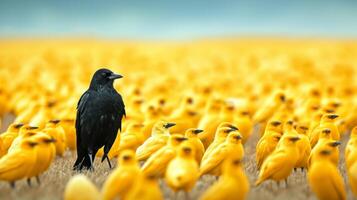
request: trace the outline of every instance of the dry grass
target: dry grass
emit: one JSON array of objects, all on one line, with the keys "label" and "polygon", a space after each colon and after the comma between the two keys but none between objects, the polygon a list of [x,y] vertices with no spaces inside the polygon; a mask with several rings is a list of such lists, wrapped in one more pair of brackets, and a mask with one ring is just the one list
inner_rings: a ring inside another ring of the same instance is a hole
[{"label": "dry grass", "polygon": [[[25,180],[16,182],[16,189],[11,189],[8,183],[0,182],[0,199],[13,200],[13,199],[28,200],[36,199],[37,200],[51,200],[62,199],[65,186],[70,177],[76,173],[71,170],[75,159],[75,152],[67,152],[63,158],[57,158],[50,168],[41,178],[42,183],[38,186],[33,180],[33,187],[28,187]],[[252,186],[248,199],[262,199],[266,200],[273,199],[280,199],[284,200],[291,199],[316,199],[310,190],[306,178],[306,173],[299,170],[291,175],[288,180],[288,187],[285,186],[285,183],[281,183],[279,187],[274,183],[270,181],[267,182],[258,187]],[[257,133],[254,135],[245,146],[246,155],[245,164],[246,172],[250,180],[251,184],[253,184],[257,177],[257,171],[255,165],[255,146],[258,139]],[[100,188],[103,184],[103,183],[110,172],[106,163],[100,163],[99,159],[97,159],[95,165],[95,172],[83,172]],[[203,176],[198,182],[193,190],[190,194],[190,199],[197,199],[201,193],[215,181],[215,177],[209,176]],[[348,185],[344,163],[343,152],[345,146],[348,138],[347,135],[343,139],[343,144],[341,148],[340,170],[345,179],[346,188],[348,195],[348,199],[353,199],[351,191]],[[166,199],[184,199],[184,194],[179,194],[175,195],[165,184],[163,181],[160,181],[162,191]],[[2,131],[11,118],[6,117],[4,126],[1,129]],[[113,160],[112,163],[117,162]]]}]

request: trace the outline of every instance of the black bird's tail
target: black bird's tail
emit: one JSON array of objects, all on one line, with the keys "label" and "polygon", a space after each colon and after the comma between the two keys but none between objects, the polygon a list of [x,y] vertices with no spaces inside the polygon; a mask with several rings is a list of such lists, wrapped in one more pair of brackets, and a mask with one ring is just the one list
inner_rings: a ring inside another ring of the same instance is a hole
[{"label": "black bird's tail", "polygon": [[73,167],[73,170],[80,170],[85,169],[83,170],[93,169],[93,161],[94,157],[90,154],[84,151],[82,151],[79,149],[77,149],[77,159]]},{"label": "black bird's tail", "polygon": [[73,170],[83,170],[81,169],[87,170],[92,168],[92,163],[90,158],[88,157],[90,156],[81,156],[83,157],[78,157],[73,167]]}]

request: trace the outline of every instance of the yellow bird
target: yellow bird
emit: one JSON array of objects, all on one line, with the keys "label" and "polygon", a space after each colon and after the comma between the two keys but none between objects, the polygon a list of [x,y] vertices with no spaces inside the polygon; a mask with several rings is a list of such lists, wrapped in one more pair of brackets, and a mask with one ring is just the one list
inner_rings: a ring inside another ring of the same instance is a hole
[{"label": "yellow bird", "polygon": [[198,139],[198,134],[204,131],[200,129],[189,128],[185,133],[185,136],[188,140],[194,147],[195,154],[195,158],[198,164],[199,163],[200,163],[204,153],[205,153],[205,149],[203,144],[199,138]]},{"label": "yellow bird", "polygon": [[263,137],[261,137],[256,146],[256,157],[257,169],[260,169],[264,161],[275,149],[282,135],[279,131],[279,126],[281,126],[281,122],[279,121],[270,121],[268,124],[264,134]]},{"label": "yellow bird", "polygon": [[0,160],[0,180],[10,182],[11,187],[15,187],[15,181],[26,178],[29,173],[35,165],[36,161],[36,155],[35,146],[38,144],[30,138],[26,138],[21,141],[19,147],[14,150],[15,151],[10,152],[4,156]]},{"label": "yellow bird", "polygon": [[60,121],[65,132],[66,141],[66,145],[71,151],[76,150],[76,135],[75,124],[75,120],[71,119],[64,119]]},{"label": "yellow bird", "polygon": [[4,133],[0,134],[0,142],[1,140],[0,149],[0,158],[6,154],[11,145],[14,140],[19,134],[19,129],[24,125],[21,123],[17,124],[11,124],[8,128]]},{"label": "yellow bird", "polygon": [[245,175],[243,166],[241,158],[233,156],[229,156],[224,162],[222,168],[222,175],[217,182],[213,184],[210,188],[208,188],[200,198],[200,200],[221,200],[225,199],[230,200],[242,200],[246,199],[249,192],[250,185],[247,176]]},{"label": "yellow bird", "polygon": [[278,182],[285,179],[287,183],[287,177],[289,176],[297,161],[299,156],[299,151],[295,143],[300,139],[298,136],[288,135],[284,135],[279,142],[277,149],[269,156],[266,159],[263,163],[261,169],[259,173],[259,177],[255,184],[256,186],[269,179],[271,179]]},{"label": "yellow bird", "polygon": [[37,134],[39,132],[33,132],[37,130],[37,127],[29,127],[28,131],[24,131],[23,133],[20,129],[20,133],[19,136],[15,138],[10,147],[8,150],[8,153],[12,152],[19,148],[22,141],[23,140],[27,138],[29,138]]},{"label": "yellow bird", "polygon": [[123,200],[162,200],[164,199],[162,194],[156,177],[152,175],[144,174],[140,174],[140,178],[136,181],[131,190],[129,190],[127,195],[126,196]]},{"label": "yellow bird", "polygon": [[159,110],[155,106],[151,105],[147,107],[145,113],[144,111],[145,115],[144,126],[142,131],[145,139],[149,138],[152,132],[152,129],[156,122],[160,120],[160,114]]},{"label": "yellow bird", "polygon": [[317,143],[320,131],[325,128],[330,129],[331,133],[331,136],[333,140],[340,140],[340,134],[337,126],[335,123],[335,121],[338,116],[339,115],[333,114],[324,114],[321,119],[320,125],[313,130],[310,136],[310,141],[311,147],[314,147],[316,144]]},{"label": "yellow bird", "polygon": [[166,145],[151,155],[149,158],[142,167],[141,170],[144,174],[154,175],[156,177],[163,177],[165,173],[167,165],[168,165],[171,160],[175,157],[177,153],[177,149],[181,142],[182,142],[188,139],[183,136],[183,135],[177,134],[175,134],[171,135]]},{"label": "yellow bird", "polygon": [[346,200],[346,193],[343,179],[340,174],[337,168],[331,161],[331,151],[325,149],[321,149],[323,150],[318,151],[313,162],[312,163],[308,171],[308,178],[309,184],[312,190],[320,200]]},{"label": "yellow bird", "polygon": [[79,174],[72,177],[67,184],[65,188],[64,195],[64,200],[96,200],[100,199],[100,194],[97,188],[85,175]]},{"label": "yellow bird", "polygon": [[233,131],[237,130],[239,129],[232,124],[233,123],[226,122],[222,122],[218,127],[215,134],[213,142],[209,145],[204,154],[202,159],[206,159],[216,147],[223,143],[229,134],[229,133]]},{"label": "yellow bird", "polygon": [[128,125],[126,129],[120,136],[120,140],[118,150],[117,148],[118,153],[114,153],[114,155],[118,155],[121,151],[126,149],[130,149],[134,151],[144,142],[144,136],[142,132],[143,125],[140,123],[136,123],[132,122],[132,123]]},{"label": "yellow bird", "polygon": [[56,150],[56,155],[62,157],[66,149],[66,141],[65,134],[64,130],[60,124],[60,120],[51,120],[46,123],[46,126],[42,131],[50,136],[56,140],[55,144]]},{"label": "yellow bird", "polygon": [[310,166],[313,161],[316,154],[317,156],[317,152],[321,151],[321,149],[329,148],[330,152],[331,150],[331,155],[328,157],[331,158],[331,162],[335,164],[337,167],[339,160],[339,149],[338,147],[341,143],[339,141],[333,140],[331,134],[331,130],[326,128],[326,129],[321,130],[320,133],[319,140],[315,146],[311,151],[308,163]]},{"label": "yellow bird", "polygon": [[241,141],[242,138],[240,134],[237,130],[233,130],[235,131],[230,132],[225,141],[225,142],[217,146],[210,154],[210,156],[208,156],[204,159],[202,159],[200,169],[200,176],[204,175],[205,174],[211,174],[217,176],[221,175],[221,167],[223,162],[227,157],[227,156],[233,152],[239,157],[243,158],[244,154],[244,149],[242,144]]},{"label": "yellow bird", "polygon": [[135,152],[131,150],[124,150],[119,154],[118,166],[108,177],[105,182],[102,189],[102,200],[112,200],[118,197],[121,199],[125,199],[127,192],[131,189],[138,177],[140,173],[140,169],[137,161],[135,157]]},{"label": "yellow bird", "polygon": [[[308,162],[311,152],[311,148],[309,139],[307,135],[308,128],[304,126],[300,126],[298,125],[297,131],[299,136],[300,138],[300,140],[296,144],[299,150],[299,158],[295,166],[295,168],[301,168],[302,172],[303,170],[303,169],[308,167]],[[301,129],[303,131],[298,131]]]},{"label": "yellow bird", "polygon": [[345,151],[345,156],[346,168],[349,169],[349,167],[353,164],[354,164],[357,159],[357,126],[353,128],[350,134],[350,138],[346,146]]},{"label": "yellow bird", "polygon": [[43,128],[44,128],[48,120],[51,119],[51,113],[50,108],[49,108],[46,106],[41,106],[40,108],[33,117],[30,121],[29,124],[33,126],[36,126],[42,129]]},{"label": "yellow bird", "polygon": [[190,192],[195,185],[197,180],[199,177],[199,166],[195,158],[195,147],[188,141],[181,143],[178,152],[175,158],[171,160],[167,167],[165,175],[165,179],[168,186],[175,192],[182,190],[186,192],[186,193]]},{"label": "yellow bird", "polygon": [[275,92],[271,97],[267,99],[261,107],[255,114],[253,118],[253,121],[258,123],[262,123],[267,121],[270,117],[272,117],[275,111],[285,102],[286,98],[286,96],[283,91],[279,90],[280,91]]},{"label": "yellow bird", "polygon": [[205,131],[198,135],[204,146],[206,150],[208,147],[214,139],[215,134],[217,129],[220,124],[220,118],[219,114],[221,111],[222,105],[222,101],[219,99],[214,99],[214,98],[209,100],[207,104],[203,115],[200,121],[199,120],[198,128],[203,130]]},{"label": "yellow bird", "polygon": [[242,135],[242,143],[245,144],[250,137],[253,131],[253,122],[250,117],[250,113],[246,111],[240,111],[236,117],[235,118],[234,123],[237,127]]},{"label": "yellow bird", "polygon": [[152,135],[140,146],[137,148],[136,152],[136,156],[138,161],[144,161],[148,159],[151,155],[164,146],[165,146],[168,140],[170,133],[168,128],[172,127],[176,125],[174,123],[170,123],[163,121],[158,121],[154,126],[152,131]]},{"label": "yellow bird", "polygon": [[27,179],[28,185],[31,185],[31,179],[32,177],[36,177],[37,183],[40,184],[40,182],[39,175],[47,170],[50,166],[52,162],[55,157],[56,153],[55,144],[54,146],[55,140],[46,134],[40,132],[30,138],[39,145],[35,146],[36,156],[36,161],[33,168],[30,171],[27,175]]}]

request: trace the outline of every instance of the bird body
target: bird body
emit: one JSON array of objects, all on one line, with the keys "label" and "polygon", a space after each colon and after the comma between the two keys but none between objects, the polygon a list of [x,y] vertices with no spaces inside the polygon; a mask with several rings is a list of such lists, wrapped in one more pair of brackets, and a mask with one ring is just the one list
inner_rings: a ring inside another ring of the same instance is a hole
[{"label": "bird body", "polygon": [[131,189],[138,177],[140,173],[140,169],[138,164],[136,160],[134,151],[130,150],[123,150],[119,156],[119,164],[117,168],[109,175],[104,184],[102,190],[102,196],[103,200],[112,200],[116,198],[116,197],[120,197],[120,199],[125,199],[127,192]]},{"label": "bird body", "polygon": [[299,152],[296,146],[296,143],[300,138],[296,136],[287,135],[282,137],[279,142],[278,146],[274,152],[266,158],[266,159],[263,163],[259,173],[259,177],[255,184],[259,185],[266,180],[271,179],[277,181],[284,180],[289,176],[297,161],[299,156]]},{"label": "bird body", "polygon": [[44,133],[40,132],[41,133],[38,133],[32,137],[32,140],[37,143],[36,148],[35,146],[36,157],[36,161],[33,166],[32,168],[27,175],[27,178],[30,179],[33,177],[37,177],[37,180],[39,180],[39,175],[47,170],[55,157],[56,151],[55,144],[54,146],[55,141],[54,139]]},{"label": "bird body", "polygon": [[317,155],[317,153],[323,149],[328,148],[330,152],[329,158],[330,158],[332,163],[334,163],[337,167],[339,160],[339,149],[338,147],[341,143],[339,141],[333,140],[331,134],[331,130],[329,129],[324,129],[320,131],[319,141],[317,143],[311,151],[309,158],[308,165],[312,165],[311,164],[315,158],[315,155]]},{"label": "bird body", "polygon": [[282,126],[280,121],[272,121],[270,122],[269,122],[266,130],[263,135],[258,142],[256,148],[256,159],[257,167],[259,170],[264,161],[275,149],[282,135],[278,132],[276,131],[278,126]]},{"label": "bird body", "polygon": [[223,162],[227,157],[227,156],[233,152],[239,157],[243,158],[244,154],[244,149],[242,144],[241,141],[242,138],[240,134],[237,130],[232,130],[234,131],[230,132],[225,142],[221,144],[210,153],[210,156],[208,156],[204,159],[202,159],[200,169],[200,174],[201,176],[205,174],[211,174],[217,176],[221,175],[221,167]]},{"label": "bird body", "polygon": [[7,154],[0,159],[0,180],[9,182],[13,185],[15,181],[27,177],[32,169],[36,162],[36,154],[35,147],[37,144],[30,137],[21,141],[20,146],[11,152]]},{"label": "bird body", "polygon": [[203,144],[199,138],[198,139],[198,134],[204,131],[200,129],[189,128],[185,133],[185,137],[189,140],[187,141],[192,144],[195,152],[194,154],[196,159],[197,163],[200,163],[202,158],[205,151],[204,145]]},{"label": "bird body", "polygon": [[171,160],[175,157],[177,153],[177,149],[179,145],[182,141],[187,140],[187,138],[183,137],[184,136],[178,134],[174,134],[172,135],[171,135],[167,144],[163,147],[151,155],[149,158],[142,167],[141,170],[144,174],[151,175],[157,177],[163,177],[165,173],[167,166]]},{"label": "bird body", "polygon": [[242,143],[245,144],[250,137],[253,131],[253,122],[250,117],[249,114],[249,112],[243,111],[241,111],[236,118],[235,117],[234,123],[237,127],[242,135]]},{"label": "bird body", "polygon": [[114,142],[119,128],[121,131],[121,122],[122,118],[125,114],[125,107],[122,99],[119,93],[114,89],[113,84],[114,80],[123,77],[115,74],[107,69],[99,69],[94,74],[88,90],[82,95],[78,103],[77,110],[76,124],[77,148],[77,159],[74,165],[74,169],[80,170],[83,169],[89,169],[93,168],[93,162],[96,154],[99,149],[104,146],[104,152],[102,160],[107,159],[109,165],[111,166],[107,156]]},{"label": "bird body", "polygon": [[12,124],[8,127],[7,131],[1,134],[0,135],[0,142],[1,140],[0,149],[0,158],[6,154],[11,145],[14,140],[18,135],[19,133],[19,129],[24,125],[21,123],[19,124]]},{"label": "bird body", "polygon": [[274,113],[285,101],[286,98],[284,92],[282,91],[278,91],[272,95],[269,99],[267,99],[261,107],[255,114],[253,119],[255,119],[253,121],[260,123],[266,122]]},{"label": "bird body", "polygon": [[138,161],[142,161],[146,160],[154,153],[166,145],[170,135],[169,128],[176,125],[174,123],[170,123],[163,121],[158,121],[154,126],[152,131],[152,135],[146,140],[145,140],[143,144],[137,148],[136,153],[136,154]]},{"label": "bird body", "polygon": [[215,133],[214,139],[212,142],[205,151],[202,159],[206,159],[216,147],[223,143],[228,135],[229,135],[229,133],[235,130],[239,130],[231,123],[227,122],[222,122],[217,128],[216,132]]},{"label": "bird body", "polygon": [[224,161],[222,169],[222,175],[217,182],[207,189],[204,193],[200,198],[200,200],[220,200],[224,199],[231,200],[245,200],[249,191],[249,182],[247,177],[244,172],[241,162],[242,162],[238,157],[236,160],[234,156],[229,156],[227,160]]},{"label": "bird body", "polygon": [[172,160],[170,162],[167,167],[165,175],[165,179],[169,187],[175,191],[183,190],[187,192],[191,191],[194,186],[195,186],[196,182],[199,177],[199,165],[195,159],[195,155],[194,146],[188,141],[181,144],[176,157]]},{"label": "bird body", "polygon": [[329,157],[330,151],[322,150],[318,152],[315,158],[310,167],[308,173],[308,180],[311,187],[313,191],[320,200],[342,200],[346,199],[346,192],[344,188],[344,182],[336,166],[331,162]]},{"label": "bird body", "polygon": [[65,132],[61,125],[59,124],[60,122],[60,120],[50,120],[42,131],[48,135],[56,140],[55,145],[56,151],[56,155],[62,157],[66,149],[66,137]]},{"label": "bird body", "polygon": [[100,199],[100,194],[98,190],[94,184],[85,176],[81,174],[72,177],[67,184],[65,188],[64,195],[64,200],[96,200]]},{"label": "bird body", "polygon": [[155,176],[144,174],[140,174],[138,181],[136,181],[132,188],[128,192],[128,193],[124,199],[125,200],[162,200],[164,199],[160,190],[160,189],[159,185]]}]

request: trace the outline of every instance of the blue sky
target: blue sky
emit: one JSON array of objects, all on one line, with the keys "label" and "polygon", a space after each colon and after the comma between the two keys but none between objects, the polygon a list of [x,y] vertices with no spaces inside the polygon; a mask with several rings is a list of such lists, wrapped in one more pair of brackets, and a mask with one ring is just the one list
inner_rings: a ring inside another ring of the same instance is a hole
[{"label": "blue sky", "polygon": [[88,36],[133,39],[181,39],[220,36],[248,35],[297,36],[349,37],[355,38],[357,34],[357,1],[351,0],[305,0],[295,1],[277,0],[273,1],[255,0],[247,1],[235,0],[207,1],[193,0],[151,0],[141,1],[137,0],[125,1],[103,1],[85,0],[81,1],[69,0],[59,0],[55,1],[47,0],[22,1],[0,0],[0,37],[61,36]]}]

